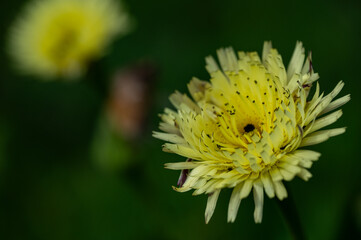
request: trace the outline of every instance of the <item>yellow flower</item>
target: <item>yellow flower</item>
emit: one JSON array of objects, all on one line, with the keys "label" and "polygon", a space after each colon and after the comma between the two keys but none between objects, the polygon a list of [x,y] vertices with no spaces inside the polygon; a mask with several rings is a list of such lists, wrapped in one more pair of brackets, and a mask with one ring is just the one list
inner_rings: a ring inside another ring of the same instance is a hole
[{"label": "yellow flower", "polygon": [[222,188],[233,188],[228,210],[228,221],[234,223],[241,200],[247,197],[253,189],[255,207],[254,220],[259,224],[262,220],[264,192],[271,198],[275,196],[281,200],[287,197],[287,192],[283,184],[284,180],[289,181],[297,176],[307,181],[312,175],[307,169],[321,156],[317,152],[299,148],[320,143],[331,137],[344,133],[346,128],[320,130],[336,121],[342,114],[341,109],[326,115],[350,100],[350,94],[333,101],[345,84],[341,80],[332,92],[326,95],[320,92],[318,82],[313,97],[309,96],[311,88],[320,76],[313,69],[310,54],[306,60],[302,43],[298,42],[286,71],[281,57],[269,42],[265,42],[261,59],[256,52],[238,52],[238,58],[232,48],[221,49],[217,52],[221,69],[212,57],[206,57],[206,68],[211,77],[210,82],[193,78],[187,87],[193,99],[176,91],[169,99],[177,110],[165,109],[165,113],[161,115],[160,129],[164,132],[154,132],[154,137],[167,141],[162,150],[189,158],[186,162],[168,163],[166,168],[182,171],[176,190],[180,192],[195,190],[193,194],[198,195],[204,193],[209,195],[205,214],[206,224],[210,220],[215,208],[218,197]]},{"label": "yellow flower", "polygon": [[75,78],[82,74],[86,69],[87,64],[93,60],[102,56],[107,46],[116,36],[127,32],[129,25],[129,16],[124,11],[122,6],[115,1],[111,0],[38,0],[29,4],[22,16],[17,20],[12,29],[9,41],[9,51],[16,65],[23,73],[41,76],[45,78],[54,77],[59,77]]}]

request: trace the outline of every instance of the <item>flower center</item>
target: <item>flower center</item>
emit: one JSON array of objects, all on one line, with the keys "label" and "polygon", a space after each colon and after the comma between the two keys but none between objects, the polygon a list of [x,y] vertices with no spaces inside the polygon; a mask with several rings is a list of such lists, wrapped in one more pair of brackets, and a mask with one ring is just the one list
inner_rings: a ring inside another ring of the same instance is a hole
[{"label": "flower center", "polygon": [[252,124],[247,124],[244,128],[245,132],[248,132],[246,133],[253,131],[255,128],[256,127]]}]

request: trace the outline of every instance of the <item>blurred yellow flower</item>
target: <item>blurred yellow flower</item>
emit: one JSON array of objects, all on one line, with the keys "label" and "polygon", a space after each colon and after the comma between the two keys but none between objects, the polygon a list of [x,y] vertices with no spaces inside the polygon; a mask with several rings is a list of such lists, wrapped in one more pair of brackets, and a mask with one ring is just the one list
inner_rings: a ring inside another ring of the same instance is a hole
[{"label": "blurred yellow flower", "polygon": [[170,100],[177,110],[165,109],[165,113],[161,115],[162,122],[159,128],[164,132],[154,132],[154,137],[167,141],[163,149],[168,152],[175,153],[189,159],[185,162],[167,163],[166,168],[182,171],[178,182],[179,188],[174,187],[179,193],[194,189],[194,195],[205,193],[209,195],[205,215],[207,224],[213,214],[220,191],[224,188],[233,188],[228,211],[228,222],[235,222],[241,199],[246,198],[253,189],[255,207],[254,220],[259,224],[262,220],[264,192],[271,198],[275,196],[281,200],[287,197],[287,192],[283,184],[284,180],[291,181],[296,175],[307,181],[312,175],[307,169],[321,156],[318,152],[298,148],[320,143],[331,137],[344,133],[345,128],[320,130],[336,121],[342,114],[341,110],[325,115],[349,101],[350,94],[333,101],[345,84],[341,80],[332,92],[327,95],[321,94],[318,82],[313,96],[309,98],[310,89],[319,77],[313,70],[310,54],[306,60],[302,43],[298,42],[286,71],[281,57],[269,42],[265,42],[261,59],[256,52],[238,52],[238,58],[232,48],[220,49],[217,53],[221,68],[211,56],[206,58],[206,68],[211,77],[210,82],[204,81],[195,78],[187,85],[192,98],[178,92],[171,95]]},{"label": "blurred yellow flower", "polygon": [[100,57],[104,54],[107,46],[115,37],[126,33],[129,29],[130,20],[128,15],[118,1],[108,0],[38,0],[30,3],[21,17],[17,20],[12,29],[9,43],[10,47],[9,51],[17,66],[23,73],[36,75],[48,78],[57,76],[69,78],[74,78],[79,76],[86,70],[87,64],[93,60]]}]

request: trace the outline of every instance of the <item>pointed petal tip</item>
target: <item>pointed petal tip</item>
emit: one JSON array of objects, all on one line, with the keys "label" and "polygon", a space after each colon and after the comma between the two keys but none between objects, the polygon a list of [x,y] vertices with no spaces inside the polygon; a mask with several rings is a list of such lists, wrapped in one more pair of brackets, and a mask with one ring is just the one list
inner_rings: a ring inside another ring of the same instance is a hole
[{"label": "pointed petal tip", "polygon": [[188,187],[180,187],[172,186],[172,188],[174,191],[181,192],[185,192],[190,190],[190,188]]},{"label": "pointed petal tip", "polygon": [[221,190],[219,189],[217,190],[216,190],[212,193],[208,195],[207,206],[206,205],[205,215],[205,219],[207,225],[212,216],[214,212],[218,198],[219,195]]},{"label": "pointed petal tip", "polygon": [[152,137],[159,139],[159,134],[161,134],[161,132],[156,131],[152,131]]},{"label": "pointed petal tip", "polygon": [[213,58],[211,55],[209,55],[205,57],[205,60],[207,64],[214,59]]},{"label": "pointed petal tip", "polygon": [[205,217],[205,224],[208,224],[209,223],[211,218],[212,218],[213,213],[209,214],[206,210]]},{"label": "pointed petal tip", "polygon": [[286,195],[280,196],[277,198],[281,201],[287,198],[288,196],[288,194],[284,194]]},{"label": "pointed petal tip", "polygon": [[227,222],[230,223],[234,223],[235,221],[235,219],[233,218],[229,218],[228,216]]},{"label": "pointed petal tip", "polygon": [[332,137],[342,134],[346,132],[347,127],[343,127],[334,129],[333,130],[331,133],[330,131],[330,137]]},{"label": "pointed petal tip", "polygon": [[270,40],[266,40],[265,42],[264,40],[264,45],[270,45],[272,48],[272,41]]},{"label": "pointed petal tip", "polygon": [[262,222],[262,217],[261,219],[257,219],[255,218],[254,220],[256,224],[261,224]]}]

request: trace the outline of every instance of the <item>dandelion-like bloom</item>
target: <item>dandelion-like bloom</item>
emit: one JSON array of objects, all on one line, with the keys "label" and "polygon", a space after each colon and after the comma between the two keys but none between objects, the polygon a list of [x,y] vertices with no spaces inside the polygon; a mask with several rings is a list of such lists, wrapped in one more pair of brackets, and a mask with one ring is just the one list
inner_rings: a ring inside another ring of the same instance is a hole
[{"label": "dandelion-like bloom", "polygon": [[107,46],[116,36],[126,33],[129,28],[129,16],[123,9],[122,5],[113,0],[37,0],[30,3],[21,17],[17,20],[12,29],[9,41],[9,51],[14,60],[16,67],[24,73],[37,75],[46,78],[57,76],[71,78],[79,77],[86,69],[87,64],[97,58],[101,57],[104,53]]},{"label": "dandelion-like bloom", "polygon": [[164,132],[155,132],[154,137],[167,141],[162,150],[186,157],[188,161],[166,164],[167,169],[182,170],[178,183],[179,187],[174,189],[180,192],[195,190],[193,195],[208,194],[208,198],[205,216],[207,224],[213,214],[220,191],[224,188],[233,188],[228,210],[228,222],[234,222],[237,214],[241,199],[246,198],[253,189],[255,207],[254,218],[256,223],[262,222],[264,191],[271,199],[275,196],[281,200],[288,196],[282,181],[291,181],[296,175],[306,181],[312,176],[308,169],[321,155],[317,152],[300,148],[320,143],[331,137],[344,133],[345,128],[320,130],[336,121],[342,114],[341,109],[330,113],[350,100],[350,94],[333,101],[345,84],[341,80],[330,94],[324,95],[317,84],[313,96],[309,96],[310,90],[320,76],[313,69],[310,53],[306,60],[302,43],[298,42],[286,71],[281,57],[269,42],[265,42],[261,59],[256,52],[238,52],[238,58],[231,48],[221,49],[217,52],[221,69],[212,57],[206,57],[206,68],[211,77],[210,82],[192,79],[188,86],[192,99],[178,92],[171,95],[170,100],[177,110],[165,109],[165,113],[161,115],[160,129]]}]

